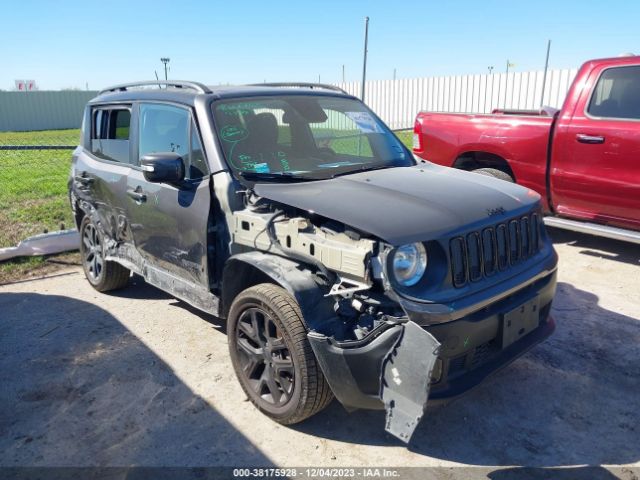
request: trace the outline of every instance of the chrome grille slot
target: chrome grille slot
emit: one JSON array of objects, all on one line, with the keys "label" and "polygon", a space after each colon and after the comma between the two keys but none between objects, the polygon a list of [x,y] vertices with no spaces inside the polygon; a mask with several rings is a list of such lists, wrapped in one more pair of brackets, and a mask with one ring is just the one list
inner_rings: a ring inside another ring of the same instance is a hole
[{"label": "chrome grille slot", "polygon": [[539,236],[540,232],[539,231],[540,227],[539,222],[539,218],[538,214],[533,214],[531,217],[531,246],[532,252],[537,252],[539,249]]},{"label": "chrome grille slot", "polygon": [[488,228],[482,231],[482,244],[483,260],[484,272],[486,276],[492,275],[497,267],[496,263],[497,259],[496,251],[495,230],[492,228]]},{"label": "chrome grille slot", "polygon": [[480,237],[479,233],[473,232],[467,236],[467,250],[469,270],[469,277],[471,281],[479,281],[482,277],[482,263]]},{"label": "chrome grille slot", "polygon": [[508,243],[508,239],[507,228],[505,224],[500,224],[497,228],[497,247],[498,263],[498,267],[501,271],[505,269],[508,265],[509,260]]},{"label": "chrome grille slot", "polygon": [[509,237],[509,253],[510,261],[511,265],[517,264],[520,259],[520,245],[519,228],[519,224],[517,220],[513,220],[508,223]]},{"label": "chrome grille slot", "polygon": [[465,246],[465,242],[460,236],[451,240],[450,247],[451,260],[452,276],[453,282],[456,287],[462,287],[467,281],[467,267]]},{"label": "chrome grille slot", "polygon": [[530,250],[530,240],[529,221],[528,217],[522,217],[520,221],[520,233],[521,251],[521,255],[523,259],[529,257],[532,253]]}]

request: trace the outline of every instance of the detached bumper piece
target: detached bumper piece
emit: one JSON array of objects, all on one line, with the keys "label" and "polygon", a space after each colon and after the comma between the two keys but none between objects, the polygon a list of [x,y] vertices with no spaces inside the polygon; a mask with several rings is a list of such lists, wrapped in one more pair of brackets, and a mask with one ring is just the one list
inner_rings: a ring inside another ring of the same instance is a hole
[{"label": "detached bumper piece", "polygon": [[386,421],[385,430],[403,441],[408,443],[426,408],[430,381],[440,345],[432,335],[410,320],[406,325],[399,339],[394,347],[384,360],[382,368],[383,372],[381,394],[386,409]]},{"label": "detached bumper piece", "polygon": [[408,443],[426,408],[432,371],[436,361],[440,344],[432,335],[412,321],[384,325],[361,340],[340,342],[314,331],[307,335],[322,370],[336,398],[349,410],[360,408],[386,410],[386,430],[404,442]]}]

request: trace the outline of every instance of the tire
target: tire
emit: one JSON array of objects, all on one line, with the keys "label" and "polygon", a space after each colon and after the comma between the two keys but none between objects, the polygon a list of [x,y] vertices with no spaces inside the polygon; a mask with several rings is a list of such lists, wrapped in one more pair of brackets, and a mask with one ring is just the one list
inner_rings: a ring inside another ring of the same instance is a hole
[{"label": "tire", "polygon": [[491,168],[481,168],[472,171],[474,172],[483,175],[492,177],[512,183],[514,183],[514,179],[507,173],[503,171],[497,169]]},{"label": "tire", "polygon": [[81,221],[80,232],[81,243],[80,247],[81,259],[84,272],[87,279],[94,289],[100,292],[105,292],[121,288],[127,285],[130,275],[130,270],[115,262],[105,260],[103,236],[100,231],[87,215]]},{"label": "tire", "polygon": [[260,411],[281,424],[292,424],[300,422],[322,410],[332,401],[333,395],[317,362],[307,337],[307,332],[299,306],[293,297],[281,287],[271,284],[259,284],[243,291],[235,299],[231,306],[228,318],[227,333],[231,360],[237,377],[248,398]]}]

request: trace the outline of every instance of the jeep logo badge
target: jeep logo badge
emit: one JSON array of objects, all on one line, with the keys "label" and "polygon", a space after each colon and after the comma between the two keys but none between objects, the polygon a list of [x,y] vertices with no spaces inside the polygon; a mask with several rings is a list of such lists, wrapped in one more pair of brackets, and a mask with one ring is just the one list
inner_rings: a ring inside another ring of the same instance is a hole
[{"label": "jeep logo badge", "polygon": [[500,206],[492,209],[487,209],[487,213],[489,217],[497,216],[498,215],[502,215],[506,213],[505,209],[504,208]]}]

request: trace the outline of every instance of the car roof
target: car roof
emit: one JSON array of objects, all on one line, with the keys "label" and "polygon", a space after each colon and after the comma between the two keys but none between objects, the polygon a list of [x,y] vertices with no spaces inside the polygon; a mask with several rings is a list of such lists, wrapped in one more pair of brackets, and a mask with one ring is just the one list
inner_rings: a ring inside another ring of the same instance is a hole
[{"label": "car roof", "polygon": [[[88,104],[115,103],[124,103],[136,101],[166,101],[194,106],[196,99],[204,96],[216,99],[256,96],[305,95],[353,97],[337,87],[329,85],[300,83],[245,85],[229,85],[207,86],[193,82],[164,82],[138,82],[129,84],[117,85],[103,90]],[[155,87],[156,88],[142,88],[140,87]]]}]

